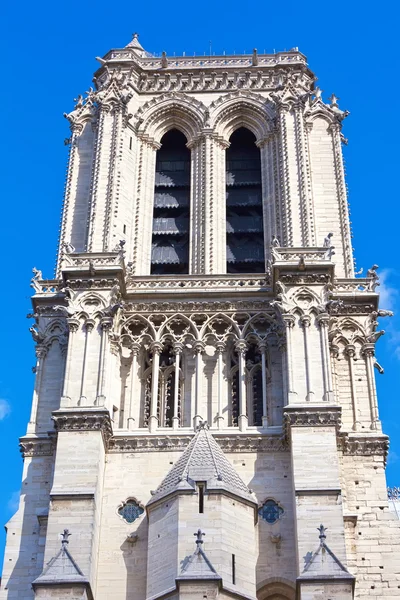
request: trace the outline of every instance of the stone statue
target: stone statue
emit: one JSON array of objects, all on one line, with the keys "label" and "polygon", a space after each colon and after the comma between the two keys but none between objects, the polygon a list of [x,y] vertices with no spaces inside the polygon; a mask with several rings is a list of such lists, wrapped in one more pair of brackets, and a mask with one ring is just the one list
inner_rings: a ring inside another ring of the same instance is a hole
[{"label": "stone statue", "polygon": [[75,302],[73,298],[73,291],[67,287],[62,290],[65,295],[65,299],[67,303],[67,306],[59,305],[54,306],[54,310],[57,311],[62,312],[65,316],[69,318],[75,315],[79,308]]},{"label": "stone statue", "polygon": [[368,343],[375,343],[379,338],[385,334],[385,332],[384,330],[380,330],[372,333],[367,336],[367,338],[366,338]]},{"label": "stone statue", "polygon": [[42,286],[39,282],[43,279],[42,276],[42,271],[37,269],[34,267],[32,271],[34,275],[32,279],[31,280],[30,286],[34,289],[36,293],[41,293],[42,291]]},{"label": "stone statue", "polygon": [[324,238],[323,247],[326,248],[330,248],[332,247],[332,243],[331,238],[333,237],[333,233],[331,232],[327,234],[328,235]]},{"label": "stone statue", "polygon": [[271,244],[273,248],[276,248],[281,246],[280,242],[276,235],[274,235],[272,239],[272,244]]},{"label": "stone statue", "polygon": [[374,367],[378,370],[379,374],[384,374],[384,369],[378,362],[375,357],[374,362]]},{"label": "stone statue", "polygon": [[31,334],[33,339],[36,343],[40,343],[43,342],[44,338],[45,337],[43,333],[38,330],[36,325],[33,325],[33,326],[29,328],[29,330]]},{"label": "stone statue", "polygon": [[367,285],[366,290],[374,292],[376,288],[376,287],[380,285],[379,281],[379,277],[377,273],[377,269],[380,267],[376,264],[374,264],[367,272],[367,279],[369,280]]},{"label": "stone statue", "polygon": [[75,247],[70,243],[72,242],[64,242],[63,245],[64,252],[67,254],[70,254],[75,252]]},{"label": "stone statue", "polygon": [[381,309],[378,309],[377,313],[376,314],[377,317],[391,317],[394,315],[393,311]]}]

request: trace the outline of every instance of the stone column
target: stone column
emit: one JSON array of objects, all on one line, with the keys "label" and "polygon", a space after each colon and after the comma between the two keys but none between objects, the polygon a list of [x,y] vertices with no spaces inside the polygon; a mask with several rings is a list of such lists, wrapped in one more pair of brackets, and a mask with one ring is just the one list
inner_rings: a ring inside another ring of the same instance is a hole
[{"label": "stone column", "polygon": [[158,143],[151,139],[140,139],[138,158],[138,163],[136,193],[136,203],[134,208],[132,246],[132,270],[135,275],[146,275],[150,273],[151,261],[152,226],[153,218],[154,194],[156,151],[162,146]]},{"label": "stone column", "polygon": [[314,393],[312,389],[312,385],[310,363],[309,345],[308,334],[308,330],[310,326],[311,320],[309,315],[304,315],[299,319],[303,329],[304,348],[305,360],[306,388],[306,401],[313,401]]},{"label": "stone column", "polygon": [[264,236],[264,251],[266,259],[269,255],[273,236],[280,234],[279,230],[277,226],[277,221],[275,209],[275,189],[273,157],[273,152],[272,148],[275,141],[275,133],[271,132],[264,139],[260,140],[256,143],[260,150],[261,165],[262,187],[263,224]]},{"label": "stone column", "polygon": [[217,354],[218,376],[218,402],[217,423],[218,429],[224,428],[224,421],[222,405],[223,383],[223,353],[225,349],[225,344],[222,342],[217,342],[216,347]]},{"label": "stone column", "polygon": [[149,427],[149,432],[155,432],[159,424],[157,413],[158,395],[159,389],[159,367],[160,355],[162,351],[162,344],[159,342],[154,342],[151,346],[152,356],[153,354],[152,363],[152,379],[151,402],[150,410]]},{"label": "stone column", "polygon": [[140,349],[140,345],[136,343],[133,343],[131,348],[132,352],[131,377],[131,381],[129,401],[129,407],[127,423],[127,427],[130,431],[134,430],[135,426],[135,420],[133,415],[134,403],[135,395],[134,397],[135,389],[135,384],[137,380],[138,357]]},{"label": "stone column", "polygon": [[348,344],[345,349],[345,355],[347,356],[349,368],[350,382],[351,393],[353,412],[353,430],[356,431],[360,430],[361,425],[358,419],[358,404],[355,384],[354,373],[354,366],[355,346],[351,344]]},{"label": "stone column", "polygon": [[246,389],[245,366],[245,356],[247,349],[247,343],[243,340],[239,340],[235,345],[235,349],[238,354],[239,372],[239,410],[238,425],[240,431],[246,431],[248,424],[248,419],[246,401]]},{"label": "stone column", "polygon": [[173,346],[173,351],[175,355],[175,372],[174,389],[173,408],[173,412],[172,425],[173,429],[178,429],[180,426],[179,405],[180,383],[180,359],[182,354],[183,348],[183,344],[179,342],[175,342]]},{"label": "stone column", "polygon": [[282,235],[281,243],[283,246],[294,247],[293,217],[291,202],[292,202],[290,185],[290,163],[289,154],[288,131],[288,112],[290,107],[286,104],[282,103],[278,103],[277,110],[280,143],[279,152],[279,165],[278,167],[279,173],[282,222]]},{"label": "stone column", "polygon": [[264,428],[268,427],[268,422],[269,418],[268,411],[267,386],[267,381],[266,358],[266,350],[267,346],[265,341],[261,341],[258,345],[261,355],[262,365],[261,363],[262,369],[262,396],[263,408],[262,425]]},{"label": "stone column", "polygon": [[291,331],[294,326],[295,322],[295,317],[290,314],[283,314],[282,317],[285,326],[286,342],[286,360],[287,382],[287,403],[289,404],[297,398],[297,392],[295,391],[295,387],[293,375],[293,359],[292,348]]},{"label": "stone column", "polygon": [[326,312],[326,314],[320,314],[317,318],[320,328],[321,353],[322,367],[324,386],[324,393],[323,400],[329,402],[334,402],[334,397],[332,375],[332,368],[330,358],[330,353],[328,336],[329,316]]},{"label": "stone column", "polygon": [[375,351],[373,343],[363,344],[362,353],[364,357],[366,369],[368,389],[370,407],[371,421],[371,430],[381,430],[381,426],[378,413],[378,409],[374,373],[374,367],[373,362]]},{"label": "stone column", "polygon": [[35,433],[36,429],[37,421],[38,404],[43,372],[43,366],[44,360],[47,354],[47,348],[39,343],[35,348],[36,360],[36,365],[34,371],[36,375],[30,418],[27,429],[27,433]]},{"label": "stone column", "polygon": [[100,322],[101,332],[101,338],[99,362],[98,379],[95,406],[104,406],[106,399],[107,358],[109,351],[109,331],[112,327],[113,319],[110,317],[103,317]]},{"label": "stone column", "polygon": [[89,343],[90,341],[90,335],[95,325],[95,321],[92,319],[87,319],[85,323],[85,335],[84,352],[82,366],[81,385],[79,401],[79,406],[87,406],[86,383],[87,383],[86,378],[87,360]]},{"label": "stone column", "polygon": [[302,246],[307,247],[316,245],[314,210],[312,195],[311,176],[311,172],[308,148],[308,136],[307,131],[304,125],[304,101],[300,97],[294,105],[295,134],[297,157],[300,203],[300,218],[302,234]]},{"label": "stone column", "polygon": [[345,277],[354,277],[354,267],[352,247],[348,204],[345,177],[343,163],[341,132],[341,125],[336,122],[330,124],[329,128],[332,138],[332,142],[335,172],[337,185],[337,197],[339,206],[342,238],[343,253],[343,257],[345,265]]},{"label": "stone column", "polygon": [[197,341],[194,346],[196,354],[195,379],[195,403],[194,410],[195,414],[193,419],[194,429],[196,430],[202,418],[199,414],[201,397],[202,365],[202,354],[204,351],[204,343],[201,341]]},{"label": "stone column", "polygon": [[70,389],[71,383],[71,372],[72,362],[74,358],[75,349],[74,349],[76,333],[79,329],[80,323],[78,319],[72,317],[67,319],[67,323],[69,331],[68,344],[65,370],[63,388],[60,405],[62,407],[67,407],[72,404],[71,399],[71,393]]}]

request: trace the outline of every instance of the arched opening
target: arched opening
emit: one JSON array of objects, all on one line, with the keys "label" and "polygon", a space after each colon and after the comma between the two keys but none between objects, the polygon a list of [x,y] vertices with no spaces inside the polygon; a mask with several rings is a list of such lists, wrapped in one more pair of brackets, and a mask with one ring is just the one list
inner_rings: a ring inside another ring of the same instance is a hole
[{"label": "arched opening", "polygon": [[263,222],[262,205],[262,193],[260,152],[255,144],[256,138],[247,128],[239,128],[231,135],[230,146],[226,152],[226,222],[227,244],[227,273],[261,273],[265,271]]},{"label": "arched opening", "polygon": [[189,267],[189,232],[190,200],[190,151],[186,146],[187,141],[183,133],[174,129],[167,132],[161,139],[161,148],[157,151],[155,181],[153,222],[152,239],[151,274],[177,274],[188,273]]},{"label": "arched opening", "polygon": [[[158,384],[157,401],[156,399],[157,408],[156,410],[158,422],[160,427],[173,427],[173,419],[177,418],[180,426],[182,422],[183,373],[182,369],[179,369],[178,378],[176,375],[174,361],[174,353],[172,343],[166,342],[163,347],[159,361]],[[153,355],[151,351],[147,351],[144,357],[144,374],[143,378],[144,388],[143,418],[141,422],[143,427],[149,426],[151,401],[153,372],[152,367]],[[176,406],[174,405],[175,391],[175,386],[178,386],[177,402]]]}]

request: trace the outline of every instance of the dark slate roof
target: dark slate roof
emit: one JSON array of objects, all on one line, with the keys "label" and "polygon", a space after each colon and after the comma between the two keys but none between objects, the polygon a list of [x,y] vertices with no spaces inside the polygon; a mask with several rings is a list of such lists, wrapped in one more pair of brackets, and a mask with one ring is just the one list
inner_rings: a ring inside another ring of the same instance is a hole
[{"label": "dark slate roof", "polygon": [[337,580],[349,580],[350,583],[354,580],[354,576],[350,574],[346,568],[331,550],[325,542],[327,529],[321,525],[319,529],[320,531],[320,543],[316,551],[312,553],[305,566],[303,571],[298,579],[303,580],[311,579],[312,580],[318,579]]},{"label": "dark slate roof", "polygon": [[222,580],[221,575],[220,577],[207,557],[201,546],[198,545],[194,553],[190,557],[187,562],[183,567],[180,574],[177,579],[177,581],[184,580]]},{"label": "dark slate roof", "polygon": [[148,506],[175,492],[193,492],[196,488],[195,482],[206,482],[207,490],[222,490],[257,505],[256,499],[237,473],[208,429],[203,427],[196,434],[182,455],[169,472],[157,489],[146,506]]},{"label": "dark slate roof", "polygon": [[78,584],[80,583],[84,585],[89,583],[87,578],[86,578],[73,558],[64,543],[56,556],[47,564],[42,573],[33,583],[33,586],[38,585],[52,585],[69,583],[74,584]]}]

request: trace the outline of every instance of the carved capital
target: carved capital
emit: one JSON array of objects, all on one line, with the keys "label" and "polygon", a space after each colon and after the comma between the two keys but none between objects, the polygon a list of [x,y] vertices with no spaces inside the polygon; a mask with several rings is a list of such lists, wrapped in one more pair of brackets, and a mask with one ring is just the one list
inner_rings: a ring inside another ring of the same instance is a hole
[{"label": "carved capital", "polygon": [[197,354],[199,354],[203,353],[205,349],[205,345],[204,342],[197,340],[194,344],[194,349]]},{"label": "carved capital", "polygon": [[344,434],[339,437],[340,443],[340,447],[344,455],[359,456],[383,456],[385,464],[387,458],[389,447],[389,440],[388,436],[382,435],[381,436],[367,435],[361,436]]},{"label": "carved capital", "polygon": [[236,342],[235,347],[236,352],[241,355],[244,356],[246,352],[248,347],[247,343],[243,340],[240,340]]},{"label": "carved capital", "polygon": [[362,346],[361,351],[363,355],[363,356],[370,357],[374,357],[375,353],[375,345],[372,343],[367,343]]},{"label": "carved capital", "polygon": [[45,358],[47,354],[48,350],[48,347],[43,344],[37,344],[35,348],[35,354],[37,359],[41,360]]},{"label": "carved capital", "polygon": [[300,321],[301,325],[305,328],[307,328],[309,327],[311,323],[311,319],[309,315],[303,315],[300,317]]},{"label": "carved capital", "polygon": [[69,318],[67,318],[67,325],[70,332],[75,332],[78,330],[80,323],[81,322],[77,319],[73,317]]},{"label": "carved capital", "polygon": [[318,315],[317,315],[316,319],[318,323],[319,323],[321,327],[327,327],[329,324],[330,317],[328,313],[322,313]]},{"label": "carved capital", "polygon": [[182,354],[184,346],[183,345],[181,342],[175,341],[173,345],[173,351],[175,355],[180,354],[178,355]]},{"label": "carved capital", "polygon": [[100,326],[103,331],[108,331],[111,329],[113,322],[113,318],[111,317],[102,317],[100,321]]},{"label": "carved capital", "polygon": [[224,342],[220,341],[218,341],[215,345],[215,347],[217,351],[218,354],[222,354],[225,350],[226,347]]},{"label": "carved capital", "polygon": [[294,327],[295,321],[296,320],[294,315],[286,313],[281,315],[282,320],[284,323],[286,328],[289,329]]},{"label": "carved capital", "polygon": [[86,330],[88,333],[92,331],[94,328],[96,324],[96,321],[93,319],[87,319],[85,323],[85,326]]},{"label": "carved capital", "polygon": [[284,414],[284,419],[287,430],[292,427],[317,427],[334,426],[338,432],[341,425],[341,408],[338,406],[332,406],[328,408],[327,407],[303,410],[286,410]]},{"label": "carved capital", "polygon": [[160,342],[153,342],[150,347],[150,349],[153,354],[158,354],[159,356],[162,352],[163,348],[163,344]]},{"label": "carved capital", "polygon": [[78,410],[64,411],[61,410],[53,412],[52,419],[57,432],[75,431],[100,431],[102,435],[105,446],[106,448],[112,435],[112,430],[110,417],[108,410],[84,410],[82,411]]},{"label": "carved capital", "polygon": [[355,346],[352,344],[348,344],[344,350],[345,355],[350,358],[354,358],[355,354]]},{"label": "carved capital", "polygon": [[23,458],[27,457],[42,456],[52,456],[54,452],[56,444],[56,441],[54,436],[50,437],[39,437],[35,438],[29,437],[24,437],[20,438],[20,444],[19,444],[21,455],[22,453]]}]

